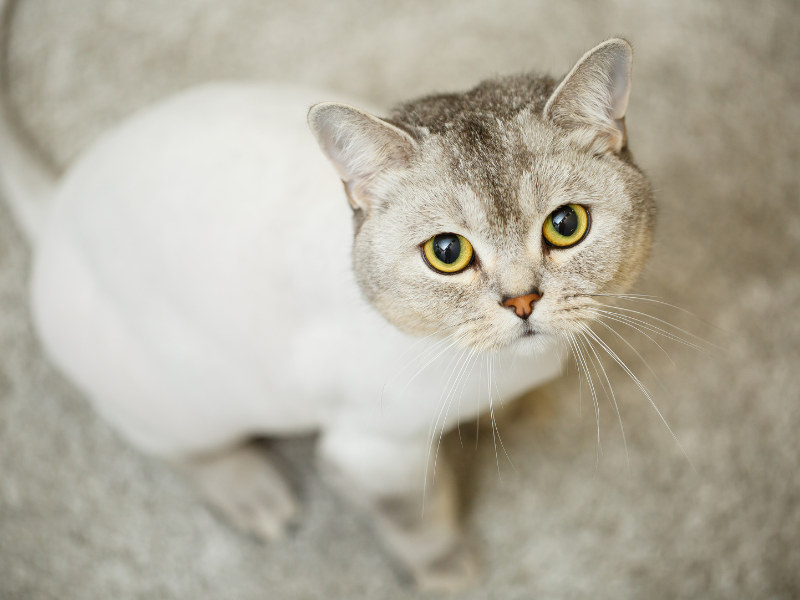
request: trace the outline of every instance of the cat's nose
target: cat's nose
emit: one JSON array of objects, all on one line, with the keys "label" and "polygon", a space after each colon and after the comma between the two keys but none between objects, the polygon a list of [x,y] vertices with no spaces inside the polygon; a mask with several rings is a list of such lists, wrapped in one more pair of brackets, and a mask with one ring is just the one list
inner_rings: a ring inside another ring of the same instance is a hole
[{"label": "cat's nose", "polygon": [[512,308],[517,316],[522,319],[525,320],[533,313],[533,306],[543,295],[537,292],[533,292],[525,295],[507,299],[502,302],[503,307]]}]

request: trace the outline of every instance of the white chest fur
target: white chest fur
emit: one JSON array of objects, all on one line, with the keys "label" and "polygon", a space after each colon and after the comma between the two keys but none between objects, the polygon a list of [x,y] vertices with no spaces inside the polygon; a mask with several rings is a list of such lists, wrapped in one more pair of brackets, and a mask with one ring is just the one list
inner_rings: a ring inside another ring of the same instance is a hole
[{"label": "white chest fur", "polygon": [[[393,329],[361,298],[350,268],[351,216],[339,179],[320,152],[304,121],[308,106],[330,94],[284,86],[216,85],[193,90],[139,113],[99,140],[71,169],[62,182],[34,261],[33,298],[36,325],[54,361],[85,390],[100,411],[142,450],[167,456],[208,450],[254,434],[288,434],[314,430],[360,430],[390,437],[425,437],[434,422],[444,429],[487,408],[490,400],[486,357],[473,357],[436,338],[419,343]],[[553,353],[517,359],[513,368],[510,354],[497,357],[492,397],[508,399],[560,372],[560,359]]]}]

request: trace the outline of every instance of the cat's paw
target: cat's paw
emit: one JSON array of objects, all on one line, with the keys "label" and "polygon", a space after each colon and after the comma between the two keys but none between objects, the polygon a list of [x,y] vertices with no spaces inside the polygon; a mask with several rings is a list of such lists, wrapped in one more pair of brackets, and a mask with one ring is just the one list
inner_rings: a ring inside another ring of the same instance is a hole
[{"label": "cat's paw", "polygon": [[456,545],[446,554],[424,565],[420,565],[412,570],[412,575],[417,586],[422,591],[443,594],[450,594],[466,590],[475,586],[480,576],[480,563],[474,551],[466,545],[461,543]]},{"label": "cat's paw", "polygon": [[290,527],[296,523],[299,512],[298,504],[290,485],[271,461],[267,452],[260,444],[254,443],[216,454],[184,461],[179,464],[179,469],[189,478],[208,504],[236,528],[266,541],[283,538]]}]

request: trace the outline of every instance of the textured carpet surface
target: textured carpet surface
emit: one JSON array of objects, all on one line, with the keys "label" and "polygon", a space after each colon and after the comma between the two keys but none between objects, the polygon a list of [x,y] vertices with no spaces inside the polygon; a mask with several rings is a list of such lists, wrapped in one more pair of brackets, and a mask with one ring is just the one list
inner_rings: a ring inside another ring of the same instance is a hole
[{"label": "textured carpet surface", "polygon": [[[223,78],[280,79],[327,86],[384,106],[422,93],[466,88],[486,76],[534,69],[563,74],[584,51],[606,37],[623,33],[635,43],[634,84],[628,120],[632,149],[657,186],[660,218],[652,261],[636,290],[693,311],[697,318],[655,303],[630,303],[722,347],[705,353],[668,340],[659,340],[671,361],[649,339],[617,325],[661,380],[660,384],[625,343],[605,333],[648,386],[676,438],[624,371],[605,360],[627,435],[628,464],[616,415],[601,397],[599,459],[594,411],[573,370],[566,377],[506,409],[500,429],[515,471],[501,454],[498,467],[489,430],[467,435],[464,449],[451,437],[449,447],[464,474],[467,525],[484,558],[485,580],[462,598],[524,599],[734,598],[785,599],[800,597],[800,66],[800,13],[796,1],[727,2],[462,0],[402,2],[333,2],[314,0],[21,0],[13,20],[10,55],[12,97],[30,132],[57,164],[64,166],[103,131],[140,106],[197,82]],[[288,542],[265,546],[230,531],[203,507],[179,478],[163,465],[133,452],[93,412],[83,397],[49,365],[30,328],[26,286],[31,254],[0,204],[0,597],[34,599],[180,598],[185,599],[416,598],[417,594],[399,579],[362,518],[320,484],[313,469],[313,440],[280,441],[278,449],[299,476],[305,520]]]}]

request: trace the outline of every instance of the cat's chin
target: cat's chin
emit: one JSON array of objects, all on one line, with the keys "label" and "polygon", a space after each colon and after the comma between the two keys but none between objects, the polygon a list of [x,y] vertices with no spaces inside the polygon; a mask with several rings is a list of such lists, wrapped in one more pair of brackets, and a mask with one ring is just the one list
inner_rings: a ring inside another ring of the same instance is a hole
[{"label": "cat's chin", "polygon": [[514,352],[521,356],[532,356],[551,349],[554,343],[554,338],[552,335],[532,330],[528,330],[514,339],[507,347],[514,349]]}]

